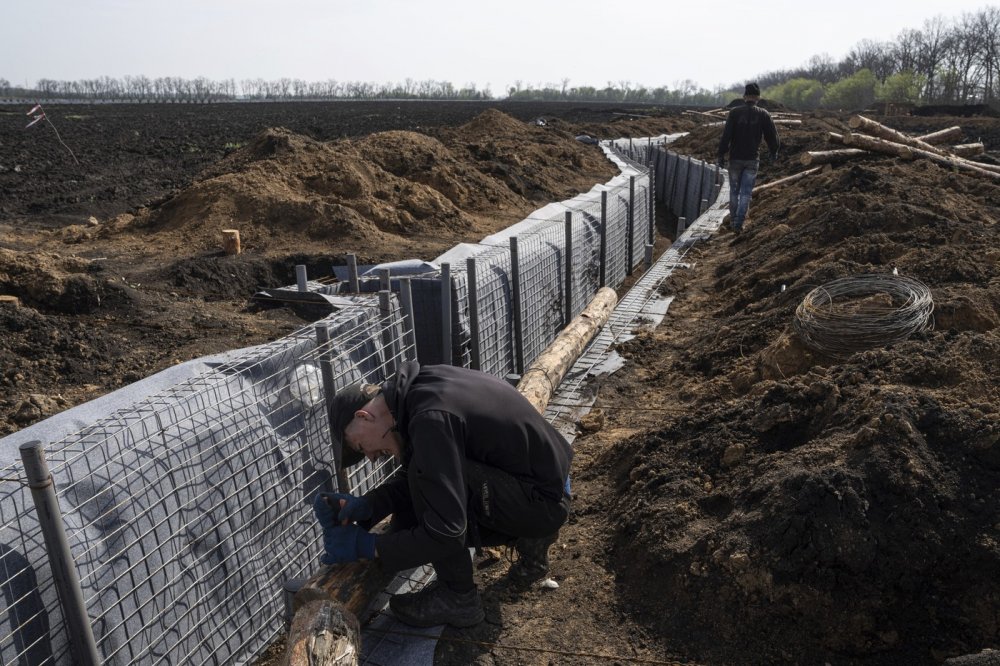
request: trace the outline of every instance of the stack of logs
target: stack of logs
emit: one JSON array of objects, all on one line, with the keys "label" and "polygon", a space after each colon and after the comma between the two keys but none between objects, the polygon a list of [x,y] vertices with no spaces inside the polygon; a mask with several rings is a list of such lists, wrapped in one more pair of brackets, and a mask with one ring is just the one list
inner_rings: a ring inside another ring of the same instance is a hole
[{"label": "stack of logs", "polygon": [[951,168],[1000,182],[1000,166],[973,161],[967,158],[984,153],[986,147],[981,143],[969,143],[944,147],[940,146],[956,139],[962,135],[961,127],[955,126],[929,134],[913,137],[863,116],[854,116],[849,121],[850,131],[843,134],[829,132],[828,141],[849,147],[843,149],[803,152],[800,158],[801,163],[806,166],[836,163],[875,153],[887,154],[907,160],[926,159]]},{"label": "stack of logs", "polygon": [[[730,109],[728,108],[720,108],[707,111],[686,110],[682,113],[710,118],[717,122],[709,123],[706,126],[719,126],[724,125]],[[770,114],[775,125],[797,126],[802,124],[801,114],[790,112],[771,111]]]}]

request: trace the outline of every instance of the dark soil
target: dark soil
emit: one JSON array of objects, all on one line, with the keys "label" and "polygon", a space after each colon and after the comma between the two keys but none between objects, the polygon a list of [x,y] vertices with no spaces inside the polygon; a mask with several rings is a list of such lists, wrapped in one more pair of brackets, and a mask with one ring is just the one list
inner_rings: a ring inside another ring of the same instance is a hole
[{"label": "dark soil", "polygon": [[[871,156],[756,195],[744,235],[720,235],[688,253],[693,268],[676,272],[663,289],[677,296],[663,325],[619,346],[629,364],[600,384],[598,410],[581,423],[574,465],[575,515],[551,553],[556,589],[514,590],[501,582],[508,565],[500,552],[479,563],[488,621],[468,631],[447,631],[436,652],[439,664],[562,664],[696,661],[709,664],[928,664],[1000,644],[1000,526],[995,488],[1000,484],[1000,243],[1000,188],[996,183],[922,162]],[[246,300],[257,287],[293,283],[292,266],[305,262],[314,276],[354,251],[362,261],[434,256],[459,241],[471,241],[514,222],[534,207],[586,189],[614,173],[596,149],[573,140],[579,132],[607,138],[692,130],[673,149],[713,161],[721,128],[672,110],[508,104],[493,112],[478,104],[335,104],[61,107],[49,112],[84,165],[78,168],[45,125],[23,130],[23,109],[0,110],[0,293],[19,297],[21,307],[0,305],[0,435],[185,359],[273,339],[306,322],[289,309],[258,310]],[[936,328],[902,343],[837,359],[805,346],[791,327],[795,309],[809,290],[836,277],[896,269],[932,288]],[[817,113],[795,128],[779,128],[784,147],[776,164],[762,166],[760,183],[798,172],[801,151],[827,149],[826,134],[845,130],[847,117]],[[982,118],[878,118],[912,134],[960,124],[968,141],[984,140],[991,161],[1000,149],[1000,121]],[[218,229],[240,227],[247,252],[236,258],[220,255]]]}]

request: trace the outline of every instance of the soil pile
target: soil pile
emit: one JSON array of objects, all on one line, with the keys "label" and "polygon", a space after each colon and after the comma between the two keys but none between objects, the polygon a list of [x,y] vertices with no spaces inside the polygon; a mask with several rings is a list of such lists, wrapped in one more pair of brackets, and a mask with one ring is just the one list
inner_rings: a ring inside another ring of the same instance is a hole
[{"label": "soil pile", "polygon": [[[1000,187],[990,181],[948,171],[930,163],[872,157],[758,195],[752,204],[748,230],[697,257],[702,277],[678,274],[664,291],[679,295],[663,328],[625,345],[623,351],[652,369],[636,372],[633,385],[620,388],[617,405],[635,398],[658,424],[611,447],[600,459],[610,468],[608,501],[594,503],[603,513],[619,517],[609,551],[624,598],[687,655],[714,663],[929,663],[996,644],[999,628],[996,612],[1000,599],[1000,504],[995,491],[1000,479]],[[893,270],[930,285],[935,302],[936,329],[896,345],[836,359],[805,346],[791,328],[795,308],[810,290],[840,276]],[[805,130],[783,131],[791,162],[798,161],[792,146],[811,147],[821,131],[804,123]],[[664,410],[663,386],[674,386],[680,400]],[[690,137],[687,144],[714,151],[710,138]]]}]

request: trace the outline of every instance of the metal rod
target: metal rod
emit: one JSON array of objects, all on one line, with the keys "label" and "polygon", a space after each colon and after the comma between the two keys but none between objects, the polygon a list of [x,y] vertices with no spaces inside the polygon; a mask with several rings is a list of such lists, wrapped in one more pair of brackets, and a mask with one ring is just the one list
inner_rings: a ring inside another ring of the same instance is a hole
[{"label": "metal rod", "polygon": [[314,326],[317,342],[318,358],[323,386],[326,410],[336,473],[337,492],[350,492],[346,471],[343,468],[343,443],[340,438],[340,433],[334,433],[335,415],[333,411],[334,399],[336,392],[332,359],[332,346],[330,342],[329,330],[325,322],[321,321]]},{"label": "metal rod", "polygon": [[385,357],[385,374],[387,378],[395,374],[397,367],[397,361],[399,352],[396,337],[393,333],[393,326],[391,292],[384,289],[379,291],[380,324],[382,341],[383,353],[388,353]]},{"label": "metal rod", "polygon": [[347,257],[349,287],[351,292],[356,294],[360,292],[360,288],[358,268],[356,255],[352,253],[346,255]]},{"label": "metal rod", "polygon": [[451,301],[452,295],[450,269],[450,264],[446,262],[441,264],[441,295],[442,307],[441,311],[442,337],[442,363],[449,365],[453,363],[452,340],[452,306]]},{"label": "metal rod", "polygon": [[468,288],[468,301],[471,343],[470,348],[470,368],[481,371],[480,329],[477,272],[475,257],[468,257],[466,261]]},{"label": "metal rod", "polygon": [[524,371],[524,355],[521,300],[521,282],[519,266],[518,243],[518,236],[512,236],[509,241],[510,245],[512,288],[512,315],[514,327],[515,368],[518,375],[522,375]]},{"label": "metal rod", "polygon": [[404,336],[408,339],[406,343],[412,354],[412,360],[418,360],[418,356],[415,332],[415,325],[412,292],[411,279],[407,277],[399,279],[401,305],[405,319]]},{"label": "metal rod", "polygon": [[654,243],[655,233],[655,169],[653,161],[650,161],[648,165],[648,182],[649,204],[648,236],[647,241],[650,245]]},{"label": "metal rod", "polygon": [[634,247],[634,218],[635,196],[635,176],[629,176],[629,207],[627,221],[627,233],[628,237],[627,248],[627,274],[633,273]]},{"label": "metal rod", "polygon": [[606,190],[601,192],[601,207],[600,230],[599,285],[601,287],[607,286],[607,226],[608,194]]},{"label": "metal rod", "polygon": [[78,574],[69,546],[52,478],[48,468],[41,442],[34,439],[19,446],[22,461],[43,536],[51,570],[74,654],[73,662],[85,666],[97,666],[103,662],[99,655],[90,618],[85,604]]},{"label": "metal rod", "polygon": [[295,268],[297,287],[299,292],[304,292],[308,291],[307,267],[304,265],[296,265]]},{"label": "metal rod", "polygon": [[565,307],[564,326],[568,326],[573,318],[573,229],[572,224],[573,216],[571,211],[565,211],[565,272],[564,305]]}]

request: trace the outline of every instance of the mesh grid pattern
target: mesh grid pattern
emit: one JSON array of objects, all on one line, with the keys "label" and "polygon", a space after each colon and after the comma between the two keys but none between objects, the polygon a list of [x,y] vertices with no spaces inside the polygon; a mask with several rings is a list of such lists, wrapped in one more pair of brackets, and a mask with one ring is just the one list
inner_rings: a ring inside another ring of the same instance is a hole
[{"label": "mesh grid pattern", "polygon": [[[314,569],[319,533],[311,514],[311,496],[316,490],[336,487],[319,363],[329,362],[337,389],[355,381],[382,382],[413,350],[403,342],[399,308],[394,302],[385,314],[375,305],[349,308],[281,340],[249,350],[229,361],[45,447],[83,595],[105,663],[220,663],[244,658],[262,649],[281,629],[283,608],[281,582]],[[3,550],[0,587],[10,624],[0,631],[0,662],[38,664],[72,662],[41,535],[27,490],[7,482],[0,515]],[[362,493],[394,472],[392,465],[366,463],[350,471],[351,489]],[[327,326],[331,342],[319,347],[314,326]],[[6,469],[0,476],[16,477],[18,469]]]}]

